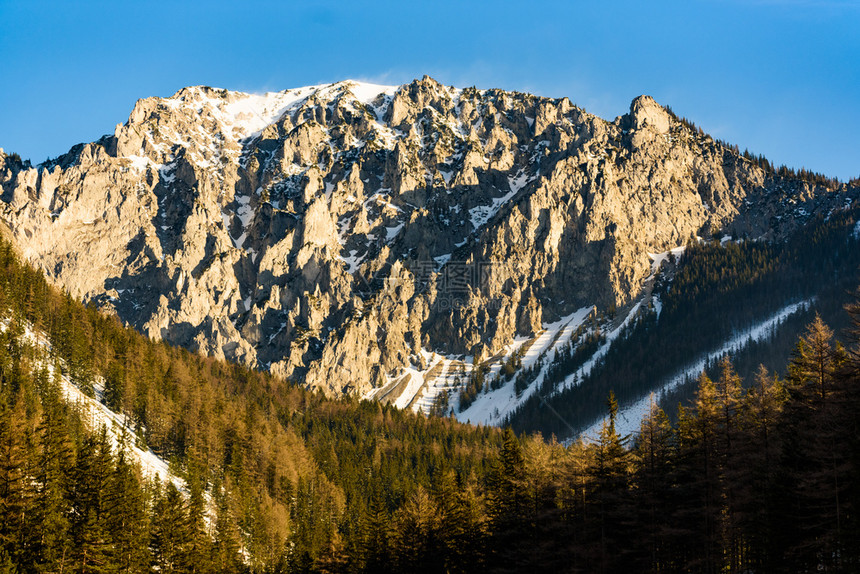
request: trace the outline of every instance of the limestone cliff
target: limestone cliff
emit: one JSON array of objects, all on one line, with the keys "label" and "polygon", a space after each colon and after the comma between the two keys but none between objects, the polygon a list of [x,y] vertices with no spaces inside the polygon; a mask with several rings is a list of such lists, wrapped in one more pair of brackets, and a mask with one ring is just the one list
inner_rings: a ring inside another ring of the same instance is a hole
[{"label": "limestone cliff", "polygon": [[71,293],[110,309],[146,334],[202,352],[264,368],[332,394],[365,392],[412,366],[423,368],[423,349],[487,358],[519,335],[533,334],[545,323],[585,306],[620,307],[635,299],[650,271],[649,252],[663,252],[694,237],[719,231],[751,239],[779,238],[815,214],[844,205],[846,188],[829,189],[778,177],[682,122],[647,95],[633,100],[629,112],[610,122],[589,114],[569,101],[496,90],[454,89],[426,77],[398,88],[346,82],[254,96],[206,87],[184,88],[171,97],[138,100],[127,122],[99,141],[78,146],[56,160],[32,167],[0,152],[1,214],[25,256]]}]

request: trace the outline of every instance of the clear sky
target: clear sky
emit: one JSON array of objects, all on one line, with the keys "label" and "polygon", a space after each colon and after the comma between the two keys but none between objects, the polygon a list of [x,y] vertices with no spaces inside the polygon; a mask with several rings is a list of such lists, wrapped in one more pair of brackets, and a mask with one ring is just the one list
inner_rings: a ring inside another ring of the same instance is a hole
[{"label": "clear sky", "polygon": [[77,142],[92,141],[126,121],[136,98],[170,95],[183,86],[201,84],[252,92],[272,91],[351,78],[390,84],[404,83],[428,74],[445,84],[526,91],[550,97],[565,97],[608,120],[626,112],[632,99],[646,92],[716,137],[764,155],[776,163],[805,168],[846,179],[860,175],[860,0],[783,0],[575,1],[535,0],[531,2],[422,0],[318,2],[263,1],[199,2],[189,0],[124,2],[0,0],[0,146],[38,162],[65,152]]}]

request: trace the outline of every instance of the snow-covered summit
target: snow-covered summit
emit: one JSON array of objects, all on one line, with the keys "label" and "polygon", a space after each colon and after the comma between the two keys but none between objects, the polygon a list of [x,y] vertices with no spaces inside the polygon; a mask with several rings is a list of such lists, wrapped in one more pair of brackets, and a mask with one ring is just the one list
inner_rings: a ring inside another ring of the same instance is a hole
[{"label": "snow-covered summit", "polygon": [[[370,105],[382,95],[392,96],[399,86],[380,85],[352,80],[345,80],[340,82],[307,86],[274,92],[256,93],[248,93],[205,86],[193,86],[182,88],[170,97],[161,99],[164,104],[174,110],[186,110],[193,113],[202,113],[205,109],[227,128],[224,132],[233,135],[237,140],[249,138],[259,134],[262,129],[280,119],[287,111],[298,108],[310,98],[315,97],[324,102],[329,102],[341,96],[350,96],[365,105]],[[134,121],[134,113],[129,121]]]}]

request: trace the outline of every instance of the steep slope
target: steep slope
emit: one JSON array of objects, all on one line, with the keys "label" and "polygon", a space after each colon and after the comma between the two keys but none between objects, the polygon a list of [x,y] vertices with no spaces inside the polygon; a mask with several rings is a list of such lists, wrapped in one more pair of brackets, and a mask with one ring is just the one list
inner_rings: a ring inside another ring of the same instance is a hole
[{"label": "steep slope", "polygon": [[149,335],[208,354],[265,368],[331,394],[372,393],[418,407],[433,351],[479,365],[585,307],[622,308],[636,302],[652,272],[650,256],[684,244],[689,237],[719,231],[746,238],[783,238],[814,216],[845,205],[857,191],[781,177],[688,126],[645,95],[633,101],[628,113],[609,122],[589,114],[569,101],[495,90],[453,89],[426,77],[396,88],[348,81],[256,96],[203,87],[184,88],[171,97],[139,100],[126,123],[97,142],[78,146],[57,160],[32,168],[9,156],[0,156],[1,214],[27,258],[72,294],[114,308],[119,317]]},{"label": "steep slope", "polygon": [[[778,372],[785,367],[795,345],[795,334],[818,315],[835,326],[842,326],[843,306],[852,301],[851,293],[856,289],[860,264],[860,239],[856,232],[860,211],[856,205],[818,218],[783,242],[769,242],[701,241],[690,244],[673,258],[656,256],[654,286],[630,312],[595,321],[558,346],[558,352],[546,358],[527,390],[520,384],[517,403],[499,414],[517,430],[538,431],[566,438],[597,422],[606,415],[605,400],[611,389],[617,395],[620,417],[629,417],[624,429],[638,426],[636,411],[649,406],[651,394],[668,412],[694,396],[698,374],[704,369],[715,376],[714,369],[722,355],[730,353],[747,380],[752,380],[761,364]],[[492,393],[483,393],[475,403],[490,403]]]},{"label": "steep slope", "polygon": [[138,571],[175,569],[177,553],[201,572],[356,571],[362,567],[344,568],[345,557],[354,564],[365,546],[362,522],[379,497],[384,500],[383,517],[394,516],[416,490],[431,491],[441,469],[475,480],[486,475],[503,435],[496,429],[470,427],[449,419],[424,417],[376,403],[328,399],[262,373],[149,340],[93,307],[87,307],[50,286],[40,272],[22,263],[9,242],[0,239],[0,484],[0,563],[9,571],[9,557],[21,573],[100,569]]},{"label": "steep slope", "polygon": [[[150,479],[169,481],[179,489],[186,489],[185,481],[170,471],[168,462],[136,440],[134,429],[130,427],[128,418],[114,412],[106,405],[104,379],[100,377],[96,384],[86,380],[83,385],[72,379],[68,373],[68,366],[56,358],[51,343],[43,333],[35,332],[30,325],[17,325],[9,339],[9,345],[32,347],[31,351],[35,358],[34,365],[27,365],[35,372],[44,371],[46,386],[55,386],[64,401],[71,404],[89,430],[96,431],[104,428],[112,449],[123,449],[131,461],[139,467],[142,477]],[[11,321],[7,319],[0,321],[0,330],[5,333]]]}]

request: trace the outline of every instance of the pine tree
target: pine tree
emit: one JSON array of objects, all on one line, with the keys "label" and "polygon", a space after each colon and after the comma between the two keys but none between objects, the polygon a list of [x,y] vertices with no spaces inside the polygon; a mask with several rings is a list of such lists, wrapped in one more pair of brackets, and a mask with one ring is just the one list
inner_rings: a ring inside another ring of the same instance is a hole
[{"label": "pine tree", "polygon": [[436,487],[435,495],[439,512],[439,533],[444,555],[444,567],[446,571],[454,573],[465,573],[481,570],[483,566],[486,523],[482,501],[477,492],[477,485],[474,475],[458,486],[453,470],[443,471]]},{"label": "pine tree", "polygon": [[518,557],[519,534],[523,529],[526,510],[525,464],[521,445],[511,429],[506,427],[503,436],[501,449],[497,460],[488,478],[487,508],[491,537],[489,549],[491,564],[512,566]]},{"label": "pine tree", "polygon": [[240,545],[239,534],[230,508],[229,491],[217,482],[212,489],[212,494],[216,507],[215,529],[212,547],[212,557],[213,571],[221,574],[225,574],[239,571],[241,563],[239,552]]},{"label": "pine tree", "polygon": [[89,435],[84,437],[78,450],[74,467],[71,474],[70,487],[71,518],[70,525],[72,567],[75,572],[86,573],[107,572],[112,541],[104,519],[106,515],[106,500],[109,478],[113,470],[113,463],[111,449],[103,426],[98,436]]},{"label": "pine tree", "polygon": [[693,409],[679,408],[678,503],[674,519],[680,531],[672,544],[677,545],[682,567],[708,573],[717,572],[722,567],[721,532],[721,500],[718,446],[718,438],[720,414],[715,385],[706,373],[702,372]]},{"label": "pine tree", "polygon": [[189,553],[190,541],[186,503],[180,493],[172,482],[168,480],[161,493],[157,494],[156,502],[153,508],[151,522],[151,543],[153,564],[159,571],[167,573],[183,573],[188,572]]},{"label": "pine tree", "polygon": [[210,538],[206,528],[205,521],[206,503],[203,495],[205,487],[203,476],[203,470],[192,463],[188,480],[189,490],[188,515],[189,542],[188,555],[189,565],[188,571],[195,574],[208,572],[212,569],[209,561],[212,552]]},{"label": "pine tree", "polygon": [[835,384],[836,374],[847,359],[841,347],[832,345],[832,332],[817,315],[801,339],[789,366],[790,400],[786,407],[785,455],[791,474],[790,490],[794,495],[794,518],[799,527],[790,543],[793,560],[812,566],[817,563],[826,568],[842,568],[843,559],[853,546],[845,537],[843,526],[846,515],[845,501],[848,492],[851,460],[845,456],[845,445],[852,439],[845,435],[845,426],[840,416],[845,397]]},{"label": "pine tree", "polygon": [[860,569],[860,548],[851,542],[860,539],[860,364],[857,360],[860,354],[860,304],[854,302],[846,308],[851,317],[852,323],[847,335],[850,346],[847,351],[844,363],[836,376],[835,387],[839,399],[834,410],[835,424],[841,431],[842,455],[847,463],[847,472],[845,478],[846,490],[842,499],[845,508],[844,519],[840,525],[842,532],[841,537],[848,542],[844,549],[843,567],[846,571]]},{"label": "pine tree", "polygon": [[98,519],[95,512],[90,511],[73,524],[73,543],[71,555],[71,571],[82,574],[97,574],[110,571],[111,564],[109,555],[110,545],[109,537],[103,525]]},{"label": "pine tree", "polygon": [[392,545],[396,569],[401,572],[438,572],[444,567],[444,556],[441,552],[437,509],[435,503],[424,488],[419,485],[395,515]]},{"label": "pine tree", "polygon": [[4,549],[12,561],[17,563],[24,559],[25,543],[23,536],[28,514],[31,509],[29,487],[30,482],[27,476],[27,450],[24,438],[26,433],[25,420],[26,415],[20,402],[15,405],[9,405],[9,387],[0,387],[0,414],[0,549]]},{"label": "pine tree", "polygon": [[526,549],[523,553],[523,568],[530,570],[556,571],[568,567],[569,561],[566,542],[568,530],[562,519],[564,511],[558,501],[564,480],[560,471],[560,461],[564,458],[563,449],[555,440],[545,441],[541,436],[534,436],[523,444],[525,464],[525,486],[526,510],[524,516],[524,527],[521,533],[521,546]]},{"label": "pine tree", "polygon": [[786,398],[783,384],[778,377],[770,375],[764,366],[760,366],[753,385],[744,397],[741,412],[743,430],[738,451],[744,471],[735,475],[740,523],[748,549],[748,553],[745,566],[756,571],[775,571],[780,559],[775,535],[783,505],[780,499],[780,490],[778,473],[781,447],[778,425]]},{"label": "pine tree", "polygon": [[572,570],[577,571],[586,570],[590,564],[590,550],[589,546],[591,530],[589,524],[591,516],[588,497],[591,491],[592,484],[590,470],[593,465],[593,448],[587,447],[581,439],[568,446],[564,457],[560,462],[562,479],[557,498],[561,513],[561,519],[566,531],[567,558]]},{"label": "pine tree", "polygon": [[295,526],[290,540],[296,545],[292,550],[291,564],[295,568],[312,568],[316,562],[328,554],[334,544],[339,543],[334,529],[335,513],[334,504],[328,483],[316,477],[308,478],[300,477],[296,486],[296,495],[289,519]]},{"label": "pine tree", "polygon": [[802,396],[813,395],[822,402],[826,400],[828,391],[833,381],[833,376],[837,368],[844,360],[844,355],[832,347],[833,332],[826,326],[817,313],[814,321],[809,325],[805,334],[798,343],[788,369],[788,381]]},{"label": "pine tree", "polygon": [[636,541],[641,545],[643,556],[639,557],[644,564],[648,564],[651,572],[668,570],[671,560],[670,539],[669,532],[672,527],[667,510],[673,501],[671,482],[673,474],[676,448],[673,429],[666,413],[656,405],[652,395],[649,413],[643,419],[633,452],[635,471],[634,479],[637,489],[638,518],[637,525],[642,532],[642,538]]},{"label": "pine tree", "polygon": [[727,355],[720,361],[720,375],[715,384],[717,408],[719,412],[717,425],[718,431],[716,450],[717,461],[716,468],[719,484],[719,495],[723,505],[723,510],[720,521],[721,537],[721,545],[725,553],[729,572],[737,572],[742,569],[741,562],[744,551],[739,522],[742,520],[740,494],[737,487],[747,470],[738,450],[741,429],[738,413],[744,395],[741,378],[735,371],[730,359]]},{"label": "pine tree", "polygon": [[149,521],[144,496],[143,487],[138,477],[138,472],[134,465],[128,461],[125,452],[121,445],[117,458],[115,468],[110,477],[105,498],[106,511],[104,520],[108,531],[112,533],[112,542],[111,560],[118,573],[139,572],[147,567],[150,559],[148,551],[149,540],[148,531]]},{"label": "pine tree", "polygon": [[43,391],[43,414],[37,430],[41,446],[37,461],[36,472],[36,504],[37,514],[35,518],[40,536],[37,553],[43,569],[47,571],[64,571],[71,554],[70,522],[71,508],[68,496],[69,484],[73,462],[73,447],[69,431],[66,410],[61,402],[59,387],[54,380],[47,382]]},{"label": "pine tree", "polygon": [[457,535],[460,525],[460,506],[457,494],[458,490],[456,482],[456,476],[452,469],[446,469],[440,473],[434,483],[433,494],[438,512],[440,544],[446,569],[451,570],[451,565],[456,563],[455,557],[457,553],[457,547],[460,542]]},{"label": "pine tree", "polygon": [[390,516],[381,491],[380,485],[376,484],[373,488],[363,512],[358,534],[360,539],[358,563],[366,572],[387,572],[391,566],[389,551],[389,530]]},{"label": "pine tree", "polygon": [[604,420],[596,442],[593,446],[593,461],[589,471],[591,476],[592,488],[590,503],[593,509],[594,540],[596,548],[594,558],[596,571],[604,572],[611,571],[622,564],[626,557],[621,550],[624,546],[623,541],[626,537],[626,521],[630,514],[628,486],[630,466],[630,452],[625,448],[629,438],[619,435],[616,428],[618,404],[613,391],[611,391],[607,400],[608,418]]},{"label": "pine tree", "polygon": [[125,375],[125,371],[121,363],[117,361],[111,361],[106,371],[104,378],[104,396],[105,404],[113,411],[117,413],[121,413],[124,406],[126,386]]}]

